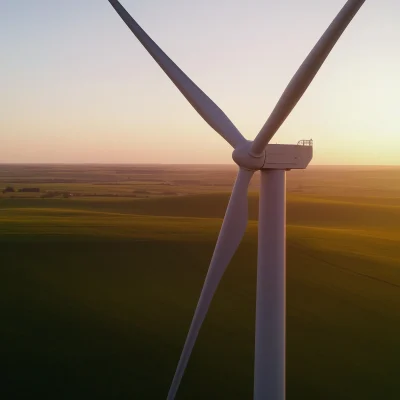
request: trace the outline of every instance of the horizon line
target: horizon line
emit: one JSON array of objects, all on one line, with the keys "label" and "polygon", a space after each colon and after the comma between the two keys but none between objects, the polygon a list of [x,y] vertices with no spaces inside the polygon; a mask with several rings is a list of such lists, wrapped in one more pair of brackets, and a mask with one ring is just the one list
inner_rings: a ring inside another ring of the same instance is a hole
[{"label": "horizon line", "polygon": [[[59,162],[55,163],[49,162],[0,162],[0,166],[11,165],[72,165],[76,166],[81,165],[101,165],[108,166],[115,165],[138,166],[204,166],[227,167],[233,167],[238,166],[236,164],[208,163],[153,163],[149,162],[133,163],[135,162],[130,163],[124,162],[120,163],[112,162]],[[311,164],[306,168],[319,167],[400,167],[400,164],[315,164]]]}]

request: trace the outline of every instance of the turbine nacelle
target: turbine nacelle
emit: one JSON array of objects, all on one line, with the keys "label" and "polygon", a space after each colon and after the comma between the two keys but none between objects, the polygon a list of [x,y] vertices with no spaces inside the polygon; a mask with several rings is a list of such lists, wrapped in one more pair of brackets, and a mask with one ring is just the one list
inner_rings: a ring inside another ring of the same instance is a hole
[{"label": "turbine nacelle", "polygon": [[252,171],[271,169],[289,170],[294,169],[304,169],[308,166],[312,159],[313,153],[312,141],[302,140],[297,145],[283,144],[268,144],[262,155],[256,156],[251,153],[252,141],[248,141],[245,143],[240,145],[233,151],[232,156],[234,162],[241,168]]}]

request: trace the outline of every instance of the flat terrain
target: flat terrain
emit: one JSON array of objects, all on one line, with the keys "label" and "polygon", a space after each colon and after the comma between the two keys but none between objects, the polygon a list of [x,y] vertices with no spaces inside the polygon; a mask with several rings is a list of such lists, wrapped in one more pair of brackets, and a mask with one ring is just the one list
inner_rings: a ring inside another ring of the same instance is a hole
[{"label": "flat terrain", "polygon": [[[0,165],[0,189],[10,188],[0,195],[0,334],[1,374],[0,397],[6,399],[161,399],[166,397],[207,269],[235,175],[235,167],[203,166]],[[311,167],[306,171],[288,172],[287,227],[287,381],[288,399],[399,399],[400,389],[400,167]],[[252,182],[249,199],[250,222],[245,238],[225,275],[200,335],[179,392],[178,399],[252,399],[255,301],[258,180],[257,175]]]}]

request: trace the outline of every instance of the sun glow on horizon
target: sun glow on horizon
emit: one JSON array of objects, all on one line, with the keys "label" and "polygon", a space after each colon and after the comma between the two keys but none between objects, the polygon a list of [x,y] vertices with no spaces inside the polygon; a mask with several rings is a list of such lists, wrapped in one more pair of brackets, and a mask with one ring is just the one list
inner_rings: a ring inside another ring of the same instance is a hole
[{"label": "sun glow on horizon", "polygon": [[[0,84],[2,88],[0,126],[0,163],[112,163],[231,164],[231,148],[197,114],[123,24],[107,2],[81,2],[74,0],[52,3],[38,0],[33,3],[8,1],[0,5],[0,40],[4,55],[0,70]],[[255,0],[226,5],[224,1],[207,0],[189,6],[184,0],[139,2],[124,0],[123,4],[160,46],[225,112],[247,139],[253,139],[264,123],[291,77],[345,1],[333,0],[329,2],[308,1],[301,5],[295,0],[261,4]],[[271,143],[295,143],[299,140],[312,138],[314,142],[313,165],[343,164],[348,165],[399,165],[400,125],[397,96],[400,89],[400,54],[394,50],[400,41],[400,30],[397,21],[400,11],[400,3],[392,0],[366,2],[291,115],[273,139]]]}]

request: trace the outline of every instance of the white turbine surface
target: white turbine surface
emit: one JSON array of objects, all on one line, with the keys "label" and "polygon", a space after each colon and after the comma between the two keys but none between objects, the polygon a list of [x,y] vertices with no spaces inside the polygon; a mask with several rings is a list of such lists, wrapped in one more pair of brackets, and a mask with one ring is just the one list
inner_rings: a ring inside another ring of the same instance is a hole
[{"label": "white turbine surface", "polygon": [[249,183],[255,171],[240,169],[234,186],[214,252],[201,294],[183,350],[179,362],[167,399],[174,399],[187,364],[194,345],[202,324],[206,315],[210,304],[218,285],[227,267],[238,247],[244,235],[248,221],[248,198],[247,194]]},{"label": "white turbine surface", "polygon": [[252,146],[252,153],[256,155],[261,154],[274,135],[286,119],[309,86],[333,48],[353,18],[366,0],[349,0],[344,6],[304,61],[292,79],[282,95],[270,116],[255,139]]},{"label": "white turbine surface", "polygon": [[116,0],[108,0],[129,28],[172,81],[190,103],[206,122],[228,142],[235,148],[246,140],[243,136],[219,107],[174,63],[134,20],[120,3]]},{"label": "white turbine surface", "polygon": [[259,217],[256,330],[255,346],[254,399],[285,400],[285,241],[285,170],[306,168],[312,157],[312,149],[306,149],[301,145],[270,145],[269,142],[301,98],[344,31],[366,0],[348,0],[342,9],[300,67],[285,90],[267,121],[253,142],[247,141],[218,106],[201,91],[157,45],[136,22],[117,0],[108,0],[133,33],[204,120],[234,148],[233,158],[240,168],[228,206],[206,278],[182,353],[168,395],[168,400],[174,400],[199,332],[219,283],[228,265],[236,251],[245,233],[248,219],[248,205],[247,194],[250,181],[255,171],[261,170]]}]

